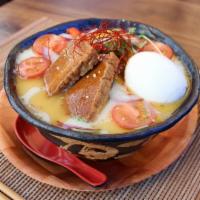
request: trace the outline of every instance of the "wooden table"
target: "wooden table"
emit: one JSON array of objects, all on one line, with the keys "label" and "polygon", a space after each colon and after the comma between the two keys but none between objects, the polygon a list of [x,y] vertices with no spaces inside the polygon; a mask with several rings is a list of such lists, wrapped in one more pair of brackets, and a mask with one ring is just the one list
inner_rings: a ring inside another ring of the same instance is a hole
[{"label": "wooden table", "polygon": [[65,21],[76,18],[97,17],[125,18],[150,24],[159,28],[171,36],[183,46],[193,58],[200,67],[200,58],[199,54],[200,50],[200,0],[170,0],[166,1],[160,0],[111,0],[107,1],[97,0],[44,0],[41,1],[37,0],[14,0],[0,7],[0,43],[6,38],[12,34],[26,26],[32,22],[44,16],[48,16],[59,19],[61,21]]},{"label": "wooden table", "polygon": [[[130,19],[134,21],[140,21],[155,26],[171,36],[184,47],[198,65],[200,66],[200,0],[170,0],[166,1],[162,0],[111,0],[107,1],[99,0],[14,0],[0,7],[0,47],[6,39],[14,33],[22,29],[37,20],[45,16],[52,18],[58,21],[67,21],[72,19],[94,17],[119,18],[123,18]],[[200,192],[196,199],[200,199]],[[1,55],[4,49],[0,48]],[[5,60],[0,60],[1,64]]]}]

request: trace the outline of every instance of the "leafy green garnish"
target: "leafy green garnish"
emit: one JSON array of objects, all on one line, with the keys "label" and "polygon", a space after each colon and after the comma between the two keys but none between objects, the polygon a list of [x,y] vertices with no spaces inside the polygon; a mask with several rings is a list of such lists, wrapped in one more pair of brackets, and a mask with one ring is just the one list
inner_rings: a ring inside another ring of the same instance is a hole
[{"label": "leafy green garnish", "polygon": [[136,30],[136,27],[129,27],[128,30],[129,35],[130,34],[134,34]]}]

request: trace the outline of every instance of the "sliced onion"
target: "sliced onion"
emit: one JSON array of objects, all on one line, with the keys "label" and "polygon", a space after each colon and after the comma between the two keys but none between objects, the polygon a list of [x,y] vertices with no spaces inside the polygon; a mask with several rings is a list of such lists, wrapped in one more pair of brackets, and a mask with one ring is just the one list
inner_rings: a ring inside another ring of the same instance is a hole
[{"label": "sliced onion", "polygon": [[43,55],[46,59],[50,60],[53,64],[58,58],[59,56],[60,55],[56,53],[50,49],[46,47],[43,47]]},{"label": "sliced onion", "polygon": [[141,98],[135,95],[131,95],[127,94],[127,93],[124,87],[117,83],[114,83],[110,92],[110,98],[115,101],[120,102],[125,102],[136,101],[141,100]]},{"label": "sliced onion", "polygon": [[61,33],[63,34],[60,34],[60,36],[65,38],[69,40],[72,40],[73,38],[73,36],[69,34],[65,33]]},{"label": "sliced onion", "polygon": [[86,31],[86,34],[92,33],[98,30],[97,28],[94,28],[88,31]]},{"label": "sliced onion", "polygon": [[100,131],[100,129],[90,128],[83,127],[75,125],[65,123],[58,121],[57,120],[57,125],[62,128],[67,130],[71,130],[86,131],[92,131],[92,132],[96,131]]},{"label": "sliced onion", "polygon": [[149,102],[145,101],[144,100],[144,104],[145,108],[147,111],[151,120],[151,122],[155,122],[155,120],[159,112],[153,108],[153,107]]}]

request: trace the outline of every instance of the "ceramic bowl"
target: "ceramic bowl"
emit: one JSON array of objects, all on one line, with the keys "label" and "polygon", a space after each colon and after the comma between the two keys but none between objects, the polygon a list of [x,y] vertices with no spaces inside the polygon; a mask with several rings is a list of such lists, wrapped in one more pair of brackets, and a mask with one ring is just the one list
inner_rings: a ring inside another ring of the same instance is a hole
[{"label": "ceramic bowl", "polygon": [[[117,158],[128,155],[133,152],[142,147],[145,142],[150,142],[151,138],[168,129],[174,125],[188,113],[197,102],[199,94],[199,75],[197,67],[187,53],[171,38],[156,28],[142,23],[125,20],[109,19],[93,19],[84,19],[63,23],[37,33],[25,39],[16,45],[10,52],[6,62],[4,75],[4,87],[10,103],[19,115],[30,123],[39,128],[40,132],[51,141],[69,151],[87,159],[104,160],[113,158]],[[137,33],[147,35],[149,38],[158,40],[171,46],[176,54],[184,64],[188,71],[192,84],[190,93],[182,105],[174,112],[170,118],[163,122],[150,127],[145,128],[124,134],[100,134],[81,132],[63,129],[44,122],[34,117],[23,105],[17,95],[15,87],[15,76],[13,72],[15,66],[15,62],[17,54],[32,45],[35,40],[42,35],[49,33],[59,34],[65,32],[66,29],[70,27],[76,27],[80,29],[83,29],[91,27],[98,27],[103,21],[107,21],[110,27],[122,27],[126,29],[130,27],[136,27]]]}]

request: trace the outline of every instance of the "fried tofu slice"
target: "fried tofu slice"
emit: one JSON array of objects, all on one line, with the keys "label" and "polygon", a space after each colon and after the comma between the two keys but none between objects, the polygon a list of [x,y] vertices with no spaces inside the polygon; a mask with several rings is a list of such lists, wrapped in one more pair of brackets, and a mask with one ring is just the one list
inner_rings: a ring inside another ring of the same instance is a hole
[{"label": "fried tofu slice", "polygon": [[44,75],[44,81],[47,93],[50,96],[56,93],[61,89],[64,87],[70,86],[72,85],[83,76],[97,64],[98,60],[98,56],[97,52],[89,43],[84,41],[79,44],[79,45],[75,47],[75,45],[74,41],[70,41],[72,42],[69,42],[66,48],[62,52],[58,59],[48,68]]},{"label": "fried tofu slice", "polygon": [[102,109],[105,105],[109,98],[109,92],[111,88],[114,78],[116,69],[119,63],[119,59],[115,54],[111,52],[110,54],[107,54],[100,64],[81,79],[72,87],[67,91],[65,97],[68,111],[72,117],[79,117],[87,121],[91,121],[95,119],[97,115]]}]

